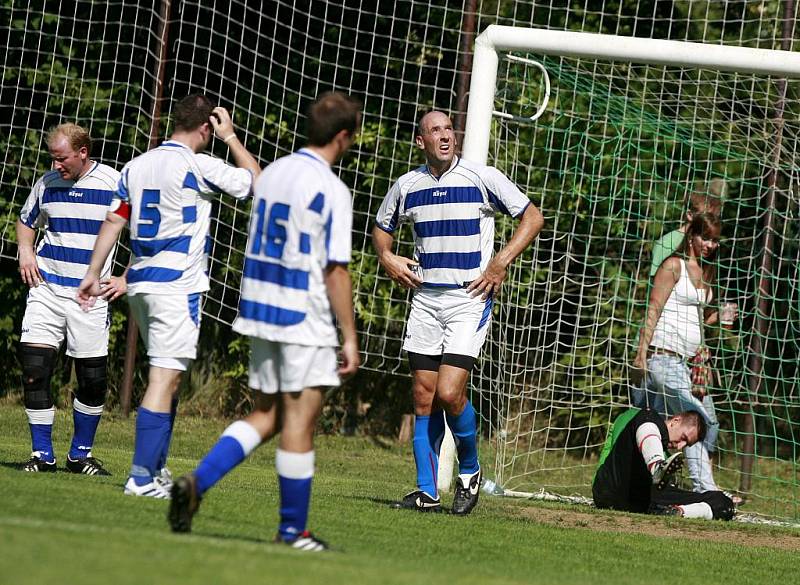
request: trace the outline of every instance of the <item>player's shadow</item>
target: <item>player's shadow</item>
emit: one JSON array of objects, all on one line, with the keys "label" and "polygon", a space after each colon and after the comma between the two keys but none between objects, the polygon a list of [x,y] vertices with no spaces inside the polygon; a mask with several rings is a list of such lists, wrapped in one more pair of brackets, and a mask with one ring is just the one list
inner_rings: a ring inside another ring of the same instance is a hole
[{"label": "player's shadow", "polygon": [[24,463],[19,461],[0,461],[0,467],[11,469],[22,472],[23,470]]},{"label": "player's shadow", "polygon": [[[408,509],[399,508],[400,500],[393,500],[382,498],[353,495],[340,496],[346,499],[348,499],[366,502],[370,502],[379,506],[397,510],[404,512],[409,512],[424,513]],[[452,510],[444,506],[441,507],[442,513],[449,514]]]}]

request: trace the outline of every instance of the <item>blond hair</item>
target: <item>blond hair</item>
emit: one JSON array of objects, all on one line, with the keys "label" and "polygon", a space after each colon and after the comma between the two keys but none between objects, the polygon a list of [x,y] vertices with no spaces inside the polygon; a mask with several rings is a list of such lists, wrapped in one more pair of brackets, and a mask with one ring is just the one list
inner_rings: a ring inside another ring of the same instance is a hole
[{"label": "blond hair", "polygon": [[91,154],[91,139],[87,130],[77,124],[71,123],[64,123],[52,128],[48,131],[46,141],[48,146],[52,145],[58,135],[64,136],[68,141],[73,150],[77,151],[84,147],[86,147],[88,153]]}]

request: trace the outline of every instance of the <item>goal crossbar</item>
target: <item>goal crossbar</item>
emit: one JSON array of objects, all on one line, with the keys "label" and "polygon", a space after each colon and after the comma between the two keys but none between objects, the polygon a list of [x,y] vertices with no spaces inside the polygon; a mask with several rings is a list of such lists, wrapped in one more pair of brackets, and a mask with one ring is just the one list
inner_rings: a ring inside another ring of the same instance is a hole
[{"label": "goal crossbar", "polygon": [[497,51],[525,51],[541,54],[668,66],[691,67],[751,74],[760,74],[791,78],[800,78],[800,54],[786,51],[717,45],[701,43],[628,37],[603,34],[490,25],[476,38],[475,45],[463,149],[463,158],[484,164],[487,160],[499,60]]}]

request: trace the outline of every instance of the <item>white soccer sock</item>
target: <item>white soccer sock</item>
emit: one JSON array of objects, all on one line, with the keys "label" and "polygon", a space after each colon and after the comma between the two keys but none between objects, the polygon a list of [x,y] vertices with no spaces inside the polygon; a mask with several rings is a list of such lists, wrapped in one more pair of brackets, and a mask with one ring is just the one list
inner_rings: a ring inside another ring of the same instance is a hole
[{"label": "white soccer sock", "polygon": [[36,425],[53,425],[55,413],[55,406],[47,409],[25,409],[28,418],[29,424]]},{"label": "white soccer sock", "polygon": [[683,517],[688,518],[700,518],[709,520],[713,520],[713,513],[710,505],[704,502],[682,505],[678,506],[683,510]]},{"label": "white soccer sock", "polygon": [[93,416],[101,416],[104,409],[104,405],[94,406],[85,405],[76,398],[73,401],[73,409],[77,412],[88,415]]},{"label": "white soccer sock", "polygon": [[308,479],[314,476],[315,456],[314,450],[304,453],[298,453],[290,452],[277,448],[275,459],[276,470],[279,476],[291,479]]},{"label": "white soccer sock", "polygon": [[658,462],[663,462],[665,458],[662,443],[661,435],[656,424],[651,422],[646,422],[639,426],[636,431],[636,440],[638,448],[643,457],[648,469],[652,474]]},{"label": "white soccer sock", "polygon": [[261,444],[262,440],[260,435],[255,427],[243,420],[239,420],[229,425],[222,434],[222,437],[231,437],[239,443],[243,451],[245,458],[257,447]]}]

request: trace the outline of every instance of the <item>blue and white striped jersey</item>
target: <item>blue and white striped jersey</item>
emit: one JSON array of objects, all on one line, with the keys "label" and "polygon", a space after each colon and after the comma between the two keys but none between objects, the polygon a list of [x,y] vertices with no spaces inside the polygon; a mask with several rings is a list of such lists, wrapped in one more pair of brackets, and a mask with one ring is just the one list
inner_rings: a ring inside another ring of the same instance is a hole
[{"label": "blue and white striped jersey", "polygon": [[216,193],[226,193],[242,200],[251,194],[252,175],[249,170],[232,167],[222,160],[208,155],[196,153],[184,144],[171,140],[129,161],[122,170],[116,196],[131,205],[130,225],[132,260],[127,276],[129,296],[141,293],[162,294],[184,294],[207,291],[209,287],[207,268],[207,246],[212,208],[212,196]]},{"label": "blue and white striped jersey", "polygon": [[[52,170],[38,180],[22,208],[20,219],[29,228],[44,228],[44,234],[37,249],[37,264],[43,278],[58,296],[75,298],[77,287],[85,275],[89,264],[97,235],[109,209],[120,174],[110,166],[94,162],[88,172],[75,181],[63,179],[57,171]],[[109,277],[114,253],[112,249],[102,271],[101,278]]]},{"label": "blue and white striped jersey", "polygon": [[494,249],[494,216],[498,211],[519,218],[530,203],[528,199],[508,178],[495,168],[456,158],[450,168],[438,179],[430,173],[428,167],[424,165],[400,177],[387,194],[376,216],[376,226],[392,234],[402,222],[411,222],[414,232],[415,257],[422,270],[418,273],[427,287],[459,287],[479,277],[491,259]]},{"label": "blue and white striped jersey", "polygon": [[261,173],[254,187],[254,203],[246,252],[239,310],[233,329],[241,334],[277,342],[318,346],[337,346],[338,339],[322,273],[329,263],[349,263],[351,255],[352,203],[350,191],[330,168],[327,162],[309,149],[302,149],[273,163]]}]

